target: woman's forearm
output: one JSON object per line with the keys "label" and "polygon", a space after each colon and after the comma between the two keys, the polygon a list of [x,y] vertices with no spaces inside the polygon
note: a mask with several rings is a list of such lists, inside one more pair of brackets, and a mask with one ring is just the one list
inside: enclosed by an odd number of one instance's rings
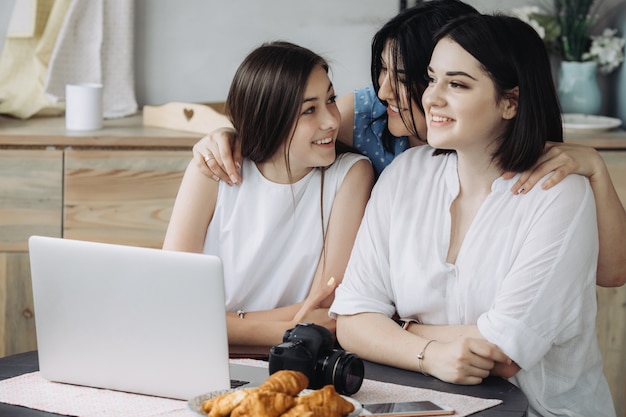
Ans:
{"label": "woman's forearm", "polygon": [[[426,325],[415,323],[411,323],[406,329],[410,332],[426,339],[432,340],[436,340],[444,342],[451,342],[456,339],[465,338],[485,339],[480,332],[477,325],[456,325],[438,326]],[[490,371],[490,375],[506,378],[510,378],[520,371],[520,367],[513,361],[508,361],[504,362],[496,362],[494,366]]]}
{"label": "woman's forearm", "polygon": [[477,326],[475,325],[450,325],[442,326],[426,325],[418,323],[412,323],[405,329],[408,331],[425,339],[433,339],[445,342],[451,342],[456,339],[463,337],[468,337],[484,339]]}
{"label": "woman's forearm", "polygon": [[478,384],[495,369],[495,374],[501,375],[502,369],[512,362],[498,347],[486,341],[479,332],[477,326],[426,326],[413,323],[406,332],[391,319],[379,313],[361,313],[350,316],[339,316],[337,320],[337,336],[342,347],[368,360],[404,369],[430,374],[444,381],[461,384]]}
{"label": "woman's forearm", "polygon": [[269,320],[261,320],[255,319],[253,314],[248,314],[242,319],[236,314],[230,312],[227,316],[227,324],[228,340],[230,345],[264,346],[268,347],[281,343],[285,331],[295,326],[291,321]]}
{"label": "woman's forearm", "polygon": [[603,162],[602,167],[594,176],[590,177],[590,183],[595,197],[599,238],[599,254],[597,272],[597,284],[606,287],[620,286],[626,284],[626,243],[626,212],[619,198],[606,167]]}
{"label": "woman's forearm", "polygon": [[423,349],[428,340],[424,340],[403,330],[391,319],[379,313],[361,313],[356,315],[346,316],[338,316],[337,321],[337,335],[339,342],[344,349],[355,353],[364,359],[383,364],[413,371],[419,371],[416,355]]}

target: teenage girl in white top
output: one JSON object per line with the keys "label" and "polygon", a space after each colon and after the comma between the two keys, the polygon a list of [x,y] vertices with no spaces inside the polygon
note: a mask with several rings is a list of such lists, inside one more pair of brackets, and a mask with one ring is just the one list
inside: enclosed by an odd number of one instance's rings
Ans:
{"label": "teenage girl in white top", "polygon": [[285,331],[303,321],[315,322],[334,331],[335,323],[328,316],[328,308],[334,296],[334,288],[341,281],[373,182],[373,172],[370,161],[359,155],[346,153],[337,157],[335,147],[340,118],[326,62],[310,50],[285,42],[275,42],[261,46],[250,53],[236,72],[226,102],[227,114],[239,133],[238,138],[244,159],[243,169],[250,180],[244,187],[229,187],[202,174],[195,163],[191,162],[186,171],[177,197],[164,243],[163,249],[216,254],[224,264],[229,343],[270,346],[280,342]]}

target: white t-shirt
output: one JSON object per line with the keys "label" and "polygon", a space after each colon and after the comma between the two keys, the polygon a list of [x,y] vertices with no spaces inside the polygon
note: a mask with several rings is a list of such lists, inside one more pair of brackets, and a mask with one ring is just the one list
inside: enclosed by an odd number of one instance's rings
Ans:
{"label": "white t-shirt", "polygon": [[[223,264],[225,284],[226,308],[229,312],[241,309],[248,311],[271,309],[299,302],[305,299],[309,291],[322,251],[322,219],[320,202],[322,169],[314,169],[302,179],[293,184],[280,184],[269,181],[261,174],[254,162],[244,159],[241,173],[245,179],[239,186],[229,186],[220,182],[215,211],[209,226],[203,252],[219,256]],[[323,217],[326,230],[335,196],[349,170],[358,160],[367,158],[354,154],[341,154],[324,173]]]}
{"label": "white t-shirt", "polygon": [[602,372],[602,360],[595,333],[596,306],[595,289],[598,243],[595,203],[587,178],[571,175],[547,192],[537,186],[524,195],[514,195],[509,191],[516,179],[494,181],[491,192],[478,211],[466,235],[455,264],[446,263],[451,228],[450,206],[459,192],[456,154],[432,156],[432,147],[422,146],[405,151],[385,170],[375,186],[356,240],[343,282],[337,290],[330,315],[349,315],[364,312],[378,312],[391,316],[397,311],[400,317],[416,319],[425,324],[439,325],[476,324],[484,338],[498,346],[523,369],[510,381],[519,386],[529,398],[531,415],[611,416],[615,413],[606,381]]}

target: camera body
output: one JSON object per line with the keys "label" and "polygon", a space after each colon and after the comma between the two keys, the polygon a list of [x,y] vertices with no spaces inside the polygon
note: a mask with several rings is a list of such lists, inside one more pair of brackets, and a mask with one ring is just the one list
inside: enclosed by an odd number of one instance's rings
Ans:
{"label": "camera body", "polygon": [[286,331],[283,337],[283,343],[274,346],[270,349],[269,360],[269,374],[283,369],[296,370],[305,374],[309,380],[309,388],[318,389],[326,385],[332,385],[339,394],[352,395],[360,389],[364,376],[364,366],[362,360],[355,355],[344,350],[334,348],[334,339],[330,331],[324,327],[310,323],[300,323],[294,328]]}

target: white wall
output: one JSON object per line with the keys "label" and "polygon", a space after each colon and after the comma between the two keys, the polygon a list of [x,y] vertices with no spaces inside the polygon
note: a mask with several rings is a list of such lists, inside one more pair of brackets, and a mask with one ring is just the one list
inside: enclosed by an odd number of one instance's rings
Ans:
{"label": "white wall", "polygon": [[[280,39],[289,40],[311,48],[329,59],[333,70],[333,80],[339,95],[370,82],[369,69],[371,38],[378,28],[398,11],[400,0],[135,0],[135,71],[136,93],[139,104],[160,104],[172,101],[204,102],[224,100],[234,71],[248,51],[264,41]],[[522,5],[539,4],[550,5],[553,0],[466,0],[482,12],[503,11]],[[597,0],[600,7],[598,11],[603,18],[595,30],[614,25],[619,11],[626,7],[625,0]],[[605,114],[613,114],[615,75],[600,78],[600,85],[606,96]],[[0,51],[4,43],[4,37],[14,0],[0,0]]]}
{"label": "white wall", "polygon": [[8,27],[9,21],[14,4],[15,0],[1,0],[0,3],[0,53],[2,52]]}
{"label": "white wall", "polygon": [[178,0],[136,0],[135,74],[137,99],[142,104],[158,104],[170,101],[224,101],[231,80],[237,67],[247,53],[264,41],[277,40],[288,40],[310,48],[330,60],[333,81],[339,96],[369,82],[370,41],[375,31],[399,10],[398,0],[319,0],[311,1],[283,0]]}

